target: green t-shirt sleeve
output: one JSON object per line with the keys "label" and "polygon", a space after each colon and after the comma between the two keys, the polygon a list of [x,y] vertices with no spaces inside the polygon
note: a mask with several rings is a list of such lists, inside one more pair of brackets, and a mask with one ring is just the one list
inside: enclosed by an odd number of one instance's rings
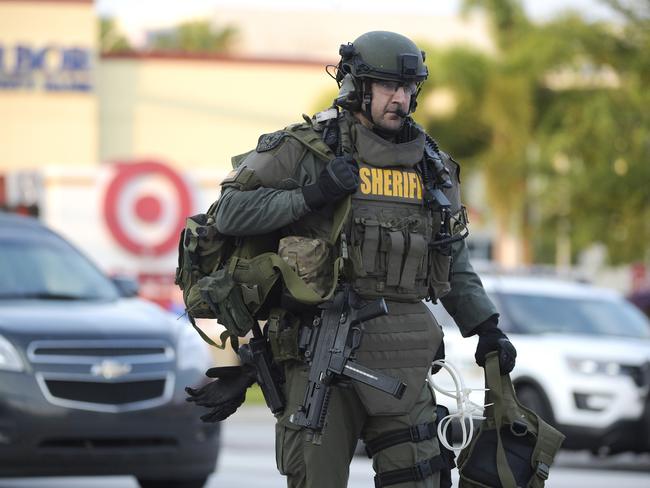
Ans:
{"label": "green t-shirt sleeve", "polygon": [[440,299],[446,310],[454,319],[464,337],[471,335],[474,328],[497,313],[497,309],[485,291],[481,281],[469,261],[469,252],[465,240],[453,243],[452,248],[453,263],[452,268],[451,289],[449,293]]}

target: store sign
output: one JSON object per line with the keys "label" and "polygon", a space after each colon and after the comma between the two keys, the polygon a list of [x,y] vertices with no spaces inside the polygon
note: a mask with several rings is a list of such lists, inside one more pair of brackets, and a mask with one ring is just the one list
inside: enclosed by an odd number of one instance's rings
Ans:
{"label": "store sign", "polygon": [[186,218],[192,211],[192,200],[191,191],[181,175],[169,166],[157,161],[135,161],[127,163],[114,164],[114,174],[108,184],[103,201],[103,212],[107,227],[115,240],[126,251],[137,256],[159,257],[177,251],[180,232],[184,227]]}
{"label": "store sign", "polygon": [[92,89],[92,53],[90,49],[52,45],[37,47],[24,44],[11,45],[0,43],[0,90],[34,90],[57,91],[79,91],[84,92]]}

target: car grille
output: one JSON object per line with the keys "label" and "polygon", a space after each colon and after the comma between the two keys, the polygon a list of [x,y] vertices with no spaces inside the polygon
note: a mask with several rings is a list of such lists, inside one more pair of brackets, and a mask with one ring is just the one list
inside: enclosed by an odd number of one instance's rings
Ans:
{"label": "car grille", "polygon": [[153,437],[151,438],[55,438],[42,440],[38,445],[39,448],[72,449],[118,449],[127,448],[132,449],[136,448],[175,447],[179,444],[176,439],[163,437]]}
{"label": "car grille", "polygon": [[44,380],[51,395],[63,399],[85,402],[117,405],[138,402],[162,396],[166,380],[133,381],[118,383],[109,383],[80,381]]}
{"label": "car grille", "polygon": [[90,341],[35,341],[28,346],[27,355],[34,368],[37,381],[45,397],[50,403],[71,408],[115,413],[123,411],[150,408],[168,402],[173,393],[175,357],[173,347],[162,341],[132,340],[94,340]]}
{"label": "car grille", "polygon": [[165,348],[114,348],[90,347],[86,348],[46,347],[37,347],[32,353],[36,356],[89,356],[87,355],[96,356],[140,356],[165,354]]}

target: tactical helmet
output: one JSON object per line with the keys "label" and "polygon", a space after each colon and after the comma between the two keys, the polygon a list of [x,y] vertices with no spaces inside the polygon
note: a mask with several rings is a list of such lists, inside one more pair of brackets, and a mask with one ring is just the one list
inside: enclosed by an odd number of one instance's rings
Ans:
{"label": "tactical helmet", "polygon": [[363,34],[352,43],[341,45],[339,52],[341,56],[339,77],[342,79],[345,74],[350,74],[355,78],[370,78],[388,80],[422,82],[428,77],[428,69],[424,64],[425,54],[409,39],[399,34],[385,31],[374,31]]}
{"label": "tactical helmet", "polygon": [[[369,104],[370,100],[369,82],[374,79],[421,83],[428,77],[428,68],[424,65],[425,55],[409,38],[396,33],[385,31],[371,31],[360,36],[352,43],[344,44],[340,46],[339,52],[341,59],[337,67],[336,80],[342,91],[335,102],[344,108],[355,110],[360,110],[363,103]],[[415,111],[418,90],[411,98],[410,112]]]}

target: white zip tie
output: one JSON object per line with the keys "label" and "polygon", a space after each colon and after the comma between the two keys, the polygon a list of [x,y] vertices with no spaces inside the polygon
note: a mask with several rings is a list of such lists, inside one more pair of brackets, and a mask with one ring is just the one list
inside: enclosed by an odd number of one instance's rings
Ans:
{"label": "white zip tie", "polygon": [[[474,431],[474,420],[482,420],[486,418],[482,414],[484,408],[493,404],[484,405],[480,405],[473,402],[469,399],[469,395],[474,391],[487,391],[487,389],[478,389],[466,388],[462,377],[458,371],[451,362],[441,359],[433,362],[432,366],[439,366],[447,371],[451,377],[455,386],[455,390],[444,390],[436,385],[430,371],[427,376],[427,381],[435,397],[435,391],[452,398],[456,399],[457,411],[445,417],[438,422],[437,432],[439,441],[448,449],[458,452],[468,446],[472,440]],[[455,447],[447,441],[447,430],[454,419],[458,420],[460,424],[462,432],[462,443],[457,447]]]}

